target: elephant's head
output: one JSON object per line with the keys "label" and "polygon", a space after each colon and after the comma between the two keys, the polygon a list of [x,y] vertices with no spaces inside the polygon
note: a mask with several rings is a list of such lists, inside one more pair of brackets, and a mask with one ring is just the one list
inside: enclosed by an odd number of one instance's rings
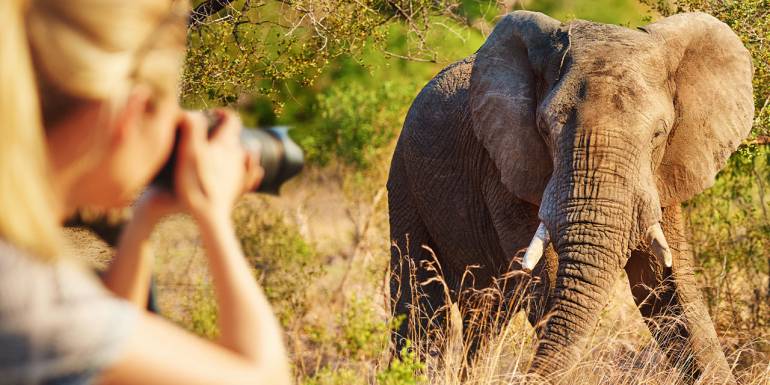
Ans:
{"label": "elephant's head", "polygon": [[531,268],[538,259],[537,241],[549,236],[560,258],[551,314],[538,353],[573,344],[592,324],[612,281],[626,261],[631,250],[647,242],[668,267],[671,256],[660,226],[661,209],[686,200],[713,184],[714,177],[750,130],[753,114],[751,57],[731,28],[707,14],[693,13],[672,16],[637,30],[582,21],[563,24],[542,14],[520,11],[502,18],[476,56],[470,87],[471,111],[474,129],[500,171],[502,181],[517,198],[539,205],[542,224],[524,261]]}

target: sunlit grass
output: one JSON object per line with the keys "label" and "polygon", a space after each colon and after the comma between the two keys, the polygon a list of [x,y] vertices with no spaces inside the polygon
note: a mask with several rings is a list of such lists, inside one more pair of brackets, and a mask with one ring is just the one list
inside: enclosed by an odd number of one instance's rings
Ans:
{"label": "sunlit grass", "polygon": [[[526,375],[537,342],[534,330],[521,312],[509,318],[499,316],[492,333],[484,333],[480,347],[471,362],[464,359],[469,343],[458,333],[457,322],[435,332],[430,340],[413,338],[412,347],[415,354],[405,356],[404,361],[391,361],[390,331],[398,322],[390,317],[387,278],[390,258],[386,206],[380,185],[371,179],[384,178],[384,173],[371,175],[358,181],[331,177],[331,168],[322,172],[314,171],[290,185],[280,198],[252,196],[242,201],[235,216],[241,237],[248,246],[250,260],[256,265],[255,275],[273,295],[273,303],[284,325],[297,383],[317,385],[372,384],[400,385],[413,384],[536,384],[539,380]],[[611,304],[602,310],[598,326],[593,330],[582,360],[573,368],[564,368],[563,376],[569,385],[608,384],[685,384],[677,370],[668,366],[665,355],[654,342],[631,298],[627,283],[623,278],[613,290]],[[203,253],[194,224],[186,216],[175,216],[161,224],[154,235],[155,250],[158,255],[156,271],[160,302],[164,315],[196,333],[209,337],[216,335],[216,311]],[[759,314],[760,324],[744,322],[755,318],[734,316],[732,312],[750,312],[741,305],[754,296],[745,267],[734,266],[727,273],[733,285],[723,289],[715,307],[718,333],[734,374],[742,385],[767,385],[770,377],[770,326],[770,314]],[[93,241],[77,236],[80,241],[76,248],[103,256],[104,250],[93,247]],[[495,315],[497,306],[481,306],[483,316]],[[739,305],[727,303],[729,297]]]}

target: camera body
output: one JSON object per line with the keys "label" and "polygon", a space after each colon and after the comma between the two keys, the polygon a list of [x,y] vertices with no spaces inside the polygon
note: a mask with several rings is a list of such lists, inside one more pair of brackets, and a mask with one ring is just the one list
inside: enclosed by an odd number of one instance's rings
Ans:
{"label": "camera body", "polygon": [[[264,176],[261,183],[253,192],[259,192],[277,195],[282,184],[296,175],[302,170],[304,163],[304,155],[302,150],[288,135],[289,128],[284,126],[277,126],[265,128],[243,128],[241,132],[241,143],[245,151],[259,154],[260,164],[264,171]],[[179,141],[179,135],[177,134],[172,152],[168,160],[153,179],[150,185],[174,192],[174,173]],[[213,121],[209,128],[210,133],[216,126]]]}

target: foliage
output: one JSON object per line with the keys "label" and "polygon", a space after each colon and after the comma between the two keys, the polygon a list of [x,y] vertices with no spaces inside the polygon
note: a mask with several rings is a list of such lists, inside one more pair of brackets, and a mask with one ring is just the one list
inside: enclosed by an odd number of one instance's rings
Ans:
{"label": "foliage", "polygon": [[[232,105],[243,95],[262,95],[277,101],[277,93],[293,83],[304,87],[311,86],[327,65],[341,56],[359,58],[368,46],[388,55],[436,62],[436,54],[427,47],[426,35],[431,26],[431,15],[451,14],[458,4],[451,0],[269,0],[257,1],[242,0],[231,2],[222,10],[202,24],[190,28],[190,40],[182,91],[182,99],[187,106]],[[405,26],[406,51],[401,54],[387,51],[387,41],[390,24],[399,23]]]}
{"label": "foliage", "polygon": [[333,329],[328,332],[319,332],[316,326],[313,330],[316,342],[325,346],[335,346],[334,356],[338,358],[305,379],[305,385],[329,385],[370,384],[373,379],[380,385],[414,385],[428,383],[425,374],[426,367],[415,352],[408,349],[404,350],[401,358],[384,365],[378,365],[373,369],[370,364],[379,360],[384,356],[388,361],[390,332],[396,326],[394,322],[388,322],[374,311],[372,299],[354,296],[345,302],[345,308],[338,317]]}
{"label": "foliage", "polygon": [[378,373],[376,377],[378,385],[415,385],[428,383],[427,376],[423,374],[426,369],[426,365],[419,358],[416,352],[412,350],[407,346],[402,353],[400,359],[394,360],[388,368]]}
{"label": "foliage", "polygon": [[537,1],[528,1],[516,2],[518,8],[542,12],[560,20],[573,19],[582,19],[605,23],[616,24],[634,27],[639,25],[646,24],[647,17],[644,7],[634,1],[620,0],[597,0],[593,1],[555,0],[541,0]]}
{"label": "foliage", "polygon": [[[437,27],[426,36],[429,46],[440,48],[440,63],[419,62],[384,56],[379,51],[371,50],[364,54],[365,66],[350,58],[342,59],[330,66],[328,71],[317,79],[316,88],[292,91],[291,97],[285,99],[285,108],[278,122],[296,127],[293,134],[308,154],[311,164],[324,165],[333,160],[361,169],[383,160],[383,151],[389,147],[400,127],[411,101],[425,83],[449,61],[468,55],[481,44],[482,38],[477,31],[462,27],[451,19],[434,19]],[[387,46],[389,51],[403,52],[407,50],[406,27],[391,26]]]}
{"label": "foliage", "polygon": [[189,312],[189,329],[194,333],[200,336],[210,339],[214,339],[219,335],[219,331],[217,321],[217,306],[214,297],[213,288],[208,284],[199,284],[194,290],[190,297],[186,299],[187,303],[185,305]]}
{"label": "foliage", "polygon": [[348,353],[353,357],[376,357],[382,352],[383,348],[387,348],[389,337],[389,330],[388,325],[376,317],[369,301],[357,297],[353,297],[351,302],[341,315],[339,321],[342,331],[342,338],[337,341],[340,350]]}
{"label": "foliage", "polygon": [[[702,275],[706,287],[705,294],[713,315],[718,313],[717,304],[729,304],[731,308],[719,321],[727,323],[735,329],[753,329],[763,325],[770,325],[770,282],[765,282],[770,272],[770,217],[768,213],[768,183],[770,179],[770,149],[745,147],[730,159],[728,167],[720,174],[714,186],[688,203],[686,213],[692,233],[692,243],[696,256],[704,267]],[[743,288],[739,291],[735,281],[740,281]]]}
{"label": "foliage", "polygon": [[423,84],[450,59],[466,56],[481,43],[480,34],[465,26],[481,16],[480,8],[497,9],[491,0],[383,0],[348,1],[344,0],[312,0],[290,1],[267,0],[262,2],[234,1],[199,27],[191,28],[181,98],[187,108],[207,108],[226,105],[238,108],[246,124],[259,126],[282,124],[295,127],[292,133],[308,154],[309,163],[323,165],[331,159],[359,168],[366,167],[380,150],[391,142],[411,99]]}
{"label": "foliage", "polygon": [[299,233],[296,226],[288,222],[279,214],[266,209],[267,203],[257,197],[250,197],[239,203],[233,215],[238,235],[244,252],[251,265],[255,267],[255,273],[258,281],[265,289],[266,296],[277,309],[278,316],[284,327],[294,327],[307,312],[311,304],[307,300],[306,292],[312,281],[322,273],[313,248],[304,239]]}
{"label": "foliage", "polygon": [[364,86],[359,83],[345,84],[336,84],[317,97],[319,115],[318,126],[307,128],[314,131],[303,136],[300,142],[301,146],[306,150],[309,161],[322,165],[333,159],[361,167],[367,167],[374,158],[377,150],[388,145],[396,137],[394,128],[399,126],[405,107],[412,98],[412,87],[400,87],[393,82],[387,81],[377,88]]}
{"label": "foliage", "polygon": [[[274,308],[279,319],[284,327],[290,329],[297,328],[312,305],[307,300],[307,287],[323,272],[313,249],[298,232],[296,226],[288,222],[278,212],[266,210],[266,202],[257,197],[251,196],[242,200],[234,211],[233,216],[237,233],[245,255],[254,269],[254,274]],[[182,306],[187,313],[186,317],[180,320],[191,331],[203,337],[214,338],[219,334],[217,322],[217,307],[212,285],[207,279],[200,279],[198,283],[190,287],[189,296],[184,298]]]}
{"label": "foliage", "polygon": [[364,378],[358,373],[351,369],[345,368],[339,369],[335,369],[328,367],[324,367],[315,375],[304,382],[305,385],[347,385],[366,384],[365,378]]}

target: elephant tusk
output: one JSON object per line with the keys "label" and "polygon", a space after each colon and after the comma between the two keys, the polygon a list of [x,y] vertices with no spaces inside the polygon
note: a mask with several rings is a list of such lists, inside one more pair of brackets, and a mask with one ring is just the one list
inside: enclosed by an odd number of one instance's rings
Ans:
{"label": "elephant tusk", "polygon": [[659,262],[667,267],[672,267],[672,253],[662,230],[660,223],[656,223],[647,229],[646,235],[646,239],[653,253],[657,258]]}
{"label": "elephant tusk", "polygon": [[537,229],[533,238],[523,257],[522,265],[524,269],[533,270],[536,265],[541,258],[545,247],[549,241],[549,234],[547,229],[543,223],[541,222]]}

